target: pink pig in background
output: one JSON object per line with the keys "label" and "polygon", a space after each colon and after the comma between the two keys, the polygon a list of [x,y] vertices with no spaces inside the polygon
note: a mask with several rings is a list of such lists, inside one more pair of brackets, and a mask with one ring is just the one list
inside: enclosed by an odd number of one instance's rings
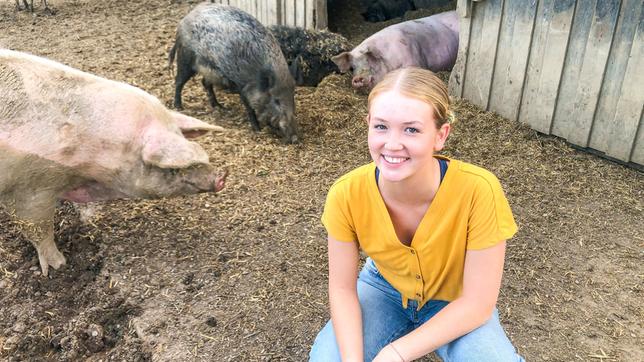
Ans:
{"label": "pink pig in background", "polygon": [[389,26],[372,35],[349,52],[344,52],[332,58],[341,72],[351,71],[353,75],[352,84],[354,88],[363,88],[370,89],[383,78],[385,74],[396,69],[411,66],[416,66],[437,72],[451,70],[455,63],[458,51],[459,41],[459,20],[455,11],[450,11],[423,18],[404,22]]}
{"label": "pink pig in background", "polygon": [[158,99],[136,87],[98,77],[37,56],[0,48],[0,187],[0,202],[16,220],[22,231],[36,248],[43,274],[47,275],[49,266],[57,268],[66,263],[65,259],[56,246],[54,240],[53,218],[57,200],[64,199],[76,202],[85,202],[123,198],[158,198],[205,192],[216,192],[224,187],[226,172],[218,174],[209,162],[208,155],[199,145],[189,139],[221,128],[167,109]]}

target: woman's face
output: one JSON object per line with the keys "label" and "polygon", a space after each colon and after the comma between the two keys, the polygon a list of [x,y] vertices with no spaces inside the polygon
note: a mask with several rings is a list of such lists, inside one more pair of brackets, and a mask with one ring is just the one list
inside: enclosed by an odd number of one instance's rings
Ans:
{"label": "woman's face", "polygon": [[368,136],[368,143],[371,156],[379,170],[381,177],[391,182],[403,181],[419,174],[421,178],[427,176],[427,172],[432,170],[434,152],[442,149],[449,132],[449,124],[445,124],[437,130],[433,106],[423,101],[405,96],[395,91],[385,91],[372,100],[368,120],[369,127]]}

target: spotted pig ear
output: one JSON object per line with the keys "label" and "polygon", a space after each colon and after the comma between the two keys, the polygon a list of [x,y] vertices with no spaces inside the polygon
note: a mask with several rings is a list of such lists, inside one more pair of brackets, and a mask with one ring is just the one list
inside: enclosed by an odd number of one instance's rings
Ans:
{"label": "spotted pig ear", "polygon": [[209,161],[208,155],[197,143],[190,141],[179,135],[168,131],[155,131],[147,132],[145,144],[142,151],[142,159],[145,164],[165,169],[180,169],[199,164],[207,164]]}
{"label": "spotted pig ear", "polygon": [[195,138],[203,135],[210,131],[222,132],[225,128],[218,126],[212,125],[192,117],[187,116],[177,112],[172,111],[172,114],[175,121],[183,133],[184,137],[189,138]]}

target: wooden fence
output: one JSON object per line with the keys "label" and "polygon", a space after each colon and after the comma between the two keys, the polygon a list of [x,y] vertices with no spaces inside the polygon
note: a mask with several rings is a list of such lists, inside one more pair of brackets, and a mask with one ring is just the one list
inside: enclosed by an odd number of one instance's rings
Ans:
{"label": "wooden fence", "polygon": [[573,144],[621,161],[634,163],[638,169],[644,164],[644,132],[643,121],[644,99],[644,4],[641,0],[492,0],[459,0],[457,8],[460,15],[460,43],[458,59],[450,78],[450,92],[453,96],[466,98],[486,110],[494,111],[506,118],[523,122],[540,132],[561,137]]}
{"label": "wooden fence", "polygon": [[230,5],[237,7],[256,17],[263,25],[287,25],[300,27],[308,29],[323,29],[327,27],[327,11],[326,0],[215,0],[212,2]]}

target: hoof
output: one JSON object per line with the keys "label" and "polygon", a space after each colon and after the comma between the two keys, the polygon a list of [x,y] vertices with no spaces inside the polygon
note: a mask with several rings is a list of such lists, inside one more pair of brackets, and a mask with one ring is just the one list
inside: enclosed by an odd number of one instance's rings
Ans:
{"label": "hoof", "polygon": [[39,260],[43,276],[48,276],[48,270],[49,266],[54,267],[52,268],[57,269],[62,265],[66,264],[66,260],[64,256],[55,248],[44,250],[38,250]]}

